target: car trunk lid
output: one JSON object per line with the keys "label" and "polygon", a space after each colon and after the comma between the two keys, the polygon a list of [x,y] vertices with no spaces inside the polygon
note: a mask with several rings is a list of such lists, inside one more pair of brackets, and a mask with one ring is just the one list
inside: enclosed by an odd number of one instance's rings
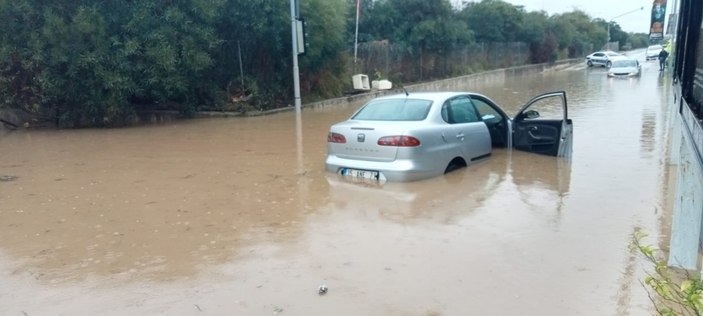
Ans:
{"label": "car trunk lid", "polygon": [[407,123],[403,122],[389,122],[359,121],[351,120],[336,124],[331,127],[330,132],[343,135],[346,139],[346,143],[329,143],[331,153],[341,158],[359,160],[386,162],[395,160],[397,155],[398,147],[394,146],[380,146],[377,142],[381,137],[398,135],[402,137],[407,129]]}

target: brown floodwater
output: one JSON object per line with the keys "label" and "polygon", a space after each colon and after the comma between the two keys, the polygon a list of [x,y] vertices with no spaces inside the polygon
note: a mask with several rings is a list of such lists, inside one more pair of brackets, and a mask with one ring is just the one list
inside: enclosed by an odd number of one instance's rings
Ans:
{"label": "brown floodwater", "polygon": [[[668,241],[670,170],[667,164],[669,79],[658,72],[655,62],[647,62],[641,79],[607,80],[604,70],[578,66],[542,73],[526,73],[507,78],[436,89],[470,90],[489,95],[512,114],[532,96],[546,91],[566,90],[574,126],[574,156],[569,160],[499,149],[485,162],[433,179],[409,183],[389,183],[379,186],[350,183],[324,171],[327,128],[349,116],[359,105],[311,108],[261,117],[187,120],[135,128],[0,132],[0,262],[0,314],[7,315],[535,315],[649,315],[651,308],[645,289],[639,283],[648,267],[629,247],[632,232],[643,229],[651,236],[648,241],[666,248]],[[321,283],[330,288],[326,295],[317,295]]]}

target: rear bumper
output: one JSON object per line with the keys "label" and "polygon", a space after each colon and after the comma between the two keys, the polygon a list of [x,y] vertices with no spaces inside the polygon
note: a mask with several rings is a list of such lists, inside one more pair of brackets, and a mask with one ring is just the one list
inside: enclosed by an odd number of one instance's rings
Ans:
{"label": "rear bumper", "polygon": [[381,181],[386,180],[396,182],[404,182],[420,180],[442,175],[446,167],[443,162],[433,161],[429,163],[425,163],[414,160],[397,160],[390,162],[379,162],[355,160],[342,158],[332,155],[328,155],[325,162],[325,167],[328,172],[339,173],[341,168],[346,168],[362,170],[379,171],[379,178]]}
{"label": "rear bumper", "polygon": [[608,77],[615,78],[622,78],[639,77],[640,75],[640,73],[619,74],[612,73],[608,73]]}

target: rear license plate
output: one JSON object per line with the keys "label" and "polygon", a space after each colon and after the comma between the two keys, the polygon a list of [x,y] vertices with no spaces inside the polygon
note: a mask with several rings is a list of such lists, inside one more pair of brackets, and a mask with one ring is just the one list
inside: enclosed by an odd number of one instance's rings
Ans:
{"label": "rear license plate", "polygon": [[344,176],[355,178],[369,179],[373,180],[377,180],[379,179],[379,175],[378,171],[361,170],[355,169],[343,168],[340,170],[340,174]]}

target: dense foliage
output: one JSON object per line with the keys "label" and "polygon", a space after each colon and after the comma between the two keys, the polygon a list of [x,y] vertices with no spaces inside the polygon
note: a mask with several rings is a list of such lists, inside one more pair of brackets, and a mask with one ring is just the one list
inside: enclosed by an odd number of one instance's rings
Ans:
{"label": "dense foliage", "polygon": [[[137,112],[156,110],[177,110],[184,114],[206,109],[267,109],[287,105],[292,93],[291,22],[289,1],[255,0],[144,0],[139,1],[33,0],[0,0],[0,83],[0,106],[29,113],[37,117],[58,122],[62,126],[108,126],[122,124],[134,118]],[[504,43],[525,42],[529,48],[527,62],[539,63],[565,57],[581,56],[606,43],[605,22],[578,11],[552,16],[542,12],[526,12],[523,8],[498,0],[471,2],[461,8],[453,7],[448,0],[362,0],[359,40],[363,43],[392,43],[394,49],[420,61],[420,72],[405,71],[403,81],[419,81],[433,76],[454,75],[461,71],[448,67],[449,57],[482,43]],[[309,47],[300,59],[301,87],[306,98],[338,96],[349,88],[350,62],[354,38],[356,0],[300,0],[300,10],[307,23]],[[613,23],[611,27],[613,39],[619,41],[621,47],[635,47],[647,45],[640,40],[627,43],[630,36]],[[242,95],[247,95],[247,102],[234,105],[233,100]],[[441,66],[448,70],[435,74],[430,70]]]}

